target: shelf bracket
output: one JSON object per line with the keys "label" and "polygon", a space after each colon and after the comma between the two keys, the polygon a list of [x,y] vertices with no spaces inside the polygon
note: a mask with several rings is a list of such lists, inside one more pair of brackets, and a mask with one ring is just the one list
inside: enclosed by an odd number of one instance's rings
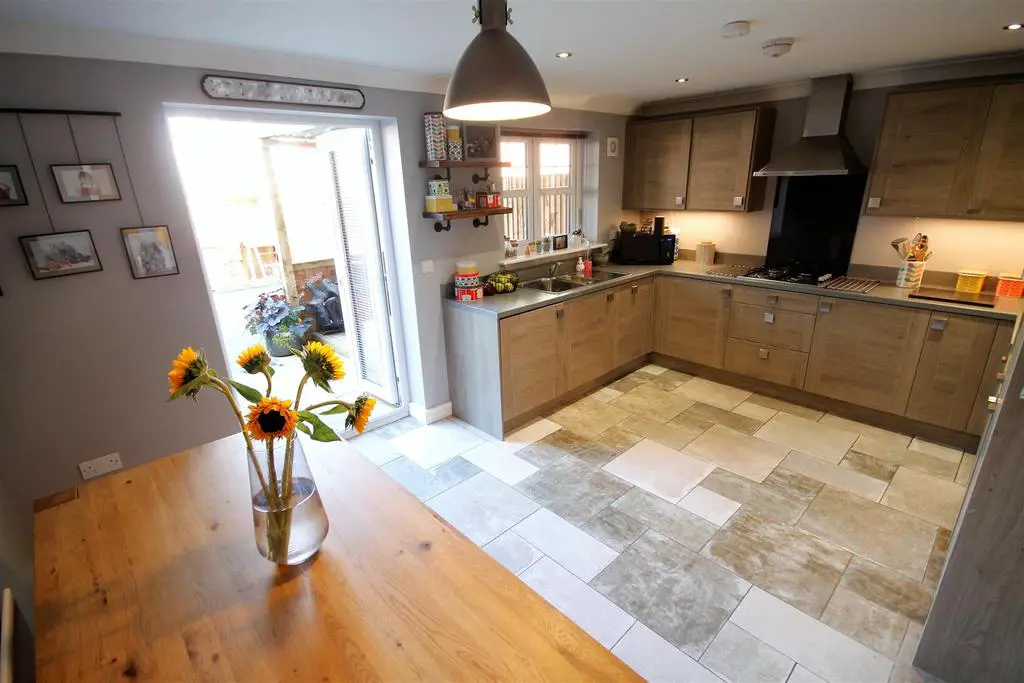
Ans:
{"label": "shelf bracket", "polygon": [[474,184],[483,182],[487,182],[490,178],[490,169],[485,169],[482,176],[478,174],[474,173],[472,176],[472,180]]}
{"label": "shelf bracket", "polygon": [[451,181],[451,168],[447,166],[444,170],[444,175],[436,174],[434,175],[433,179],[438,180],[444,180]]}
{"label": "shelf bracket", "polygon": [[436,221],[433,227],[435,231],[439,233],[443,231],[451,231],[451,223],[450,219],[445,221]]}
{"label": "shelf bracket", "polygon": [[474,227],[481,227],[489,225],[489,216],[482,218],[482,220],[479,218],[473,218],[473,223]]}

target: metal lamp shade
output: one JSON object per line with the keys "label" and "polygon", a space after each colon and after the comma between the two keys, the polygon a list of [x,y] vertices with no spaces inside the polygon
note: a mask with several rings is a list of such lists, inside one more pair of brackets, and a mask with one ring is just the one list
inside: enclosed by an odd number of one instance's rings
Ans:
{"label": "metal lamp shade", "polygon": [[469,45],[458,62],[447,89],[443,109],[444,115],[453,119],[471,121],[495,121],[520,119],[541,115],[551,110],[550,97],[540,73],[525,49],[504,28],[482,30]]}

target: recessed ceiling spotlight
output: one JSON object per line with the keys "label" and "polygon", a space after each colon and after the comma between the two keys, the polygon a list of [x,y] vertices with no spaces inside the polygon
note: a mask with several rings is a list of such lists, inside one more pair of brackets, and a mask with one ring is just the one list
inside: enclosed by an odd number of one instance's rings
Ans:
{"label": "recessed ceiling spotlight", "polygon": [[1024,28],[1024,24],[1015,22],[1007,25],[1002,28],[1005,30],[1012,31],[1016,31],[1020,30]]}
{"label": "recessed ceiling spotlight", "polygon": [[675,82],[680,84],[688,82],[689,79],[685,77],[675,78]]}
{"label": "recessed ceiling spotlight", "polygon": [[571,57],[573,53],[566,51],[562,51],[555,54],[556,57],[560,59],[567,59]]}
{"label": "recessed ceiling spotlight", "polygon": [[745,20],[740,20],[727,23],[723,25],[720,31],[720,37],[727,39],[737,38],[748,35],[751,30],[750,22]]}
{"label": "recessed ceiling spotlight", "polygon": [[777,38],[765,42],[762,46],[763,53],[769,57],[776,58],[788,54],[792,49],[794,42],[794,38]]}

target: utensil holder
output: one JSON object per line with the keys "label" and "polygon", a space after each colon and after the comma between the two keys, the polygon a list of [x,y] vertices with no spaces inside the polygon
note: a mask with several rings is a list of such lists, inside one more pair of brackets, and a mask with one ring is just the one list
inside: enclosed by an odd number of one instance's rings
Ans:
{"label": "utensil holder", "polygon": [[696,262],[700,265],[713,265],[715,257],[715,245],[713,242],[705,241],[697,244],[696,249]]}
{"label": "utensil holder", "polygon": [[920,288],[922,281],[926,265],[926,261],[903,261],[898,271],[896,285],[902,288],[910,288],[915,289]]}

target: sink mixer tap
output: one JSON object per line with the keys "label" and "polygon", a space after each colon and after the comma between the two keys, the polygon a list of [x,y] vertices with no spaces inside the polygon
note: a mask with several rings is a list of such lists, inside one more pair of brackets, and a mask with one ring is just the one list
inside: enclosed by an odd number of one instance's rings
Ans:
{"label": "sink mixer tap", "polygon": [[549,278],[553,279],[556,277],[558,269],[562,265],[563,261],[554,261],[549,268]]}

